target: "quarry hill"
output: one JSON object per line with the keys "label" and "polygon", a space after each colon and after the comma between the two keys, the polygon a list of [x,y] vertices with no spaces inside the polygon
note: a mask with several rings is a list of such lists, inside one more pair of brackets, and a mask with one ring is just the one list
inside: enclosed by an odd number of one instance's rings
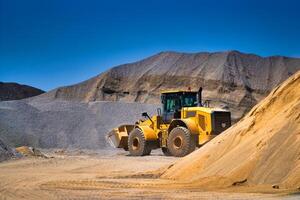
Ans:
{"label": "quarry hill", "polygon": [[159,103],[159,91],[169,89],[186,89],[189,87],[193,90],[197,90],[201,85],[204,89],[204,99],[211,99],[214,106],[229,107],[233,114],[233,119],[238,119],[253,107],[258,102],[263,98],[277,85],[300,69],[300,59],[280,56],[262,57],[252,54],[246,54],[235,51],[227,51],[228,52],[205,53],[189,53],[163,52],[137,62],[118,66],[84,82],[75,85],[58,88],[41,96],[48,98],[87,102],[100,100],[111,101],[140,102],[145,103]]}
{"label": "quarry hill", "polygon": [[45,92],[41,90],[27,85],[23,85],[16,83],[8,83],[0,82],[0,101],[17,100],[35,96],[36,96],[41,94]]}

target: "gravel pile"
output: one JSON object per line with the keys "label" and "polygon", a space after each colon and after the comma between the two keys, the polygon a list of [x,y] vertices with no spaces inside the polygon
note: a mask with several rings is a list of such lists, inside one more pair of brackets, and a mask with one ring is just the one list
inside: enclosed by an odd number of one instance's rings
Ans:
{"label": "gravel pile", "polygon": [[9,147],[0,139],[0,162],[5,161],[3,160],[7,160],[15,156],[15,152]]}
{"label": "gravel pile", "polygon": [[4,141],[13,146],[28,146],[44,148],[76,148],[99,149],[105,148],[109,146],[105,139],[105,134],[118,125],[126,123],[133,123],[141,117],[141,112],[147,112],[150,114],[154,114],[158,106],[154,105],[138,103],[106,102],[97,102],[83,103],[58,100],[36,99],[0,102],[0,136]]}

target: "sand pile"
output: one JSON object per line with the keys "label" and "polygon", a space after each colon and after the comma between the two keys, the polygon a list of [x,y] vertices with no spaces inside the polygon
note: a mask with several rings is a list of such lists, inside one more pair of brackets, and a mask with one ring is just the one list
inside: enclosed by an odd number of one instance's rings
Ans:
{"label": "sand pile", "polygon": [[269,187],[275,187],[291,189],[300,188],[300,70],[295,75],[291,77],[282,84],[274,89],[268,96],[251,110],[241,121],[213,140],[195,152],[181,160],[164,173],[162,177],[182,181],[186,181],[206,187],[227,187],[233,185],[259,185]]}

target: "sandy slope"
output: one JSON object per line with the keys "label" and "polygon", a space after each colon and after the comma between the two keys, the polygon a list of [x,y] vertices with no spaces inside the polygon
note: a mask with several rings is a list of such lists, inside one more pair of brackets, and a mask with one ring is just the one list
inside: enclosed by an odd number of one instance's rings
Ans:
{"label": "sandy slope", "polygon": [[[157,179],[159,168],[167,166],[175,162],[178,158],[168,157],[162,156],[161,152],[157,151],[151,156],[141,157],[132,157],[128,156],[123,152],[102,150],[97,153],[84,151],[76,151],[66,154],[63,150],[51,155],[55,157],[50,159],[38,158],[29,158],[5,162],[0,163],[0,199],[61,199],[162,199],[226,199],[230,200],[237,199],[283,199],[296,200],[298,196],[280,196],[272,194],[226,193],[218,191],[204,191],[200,188],[191,187],[170,181]],[[153,171],[150,173],[145,173],[145,171]]]}
{"label": "sandy slope", "polygon": [[300,71],[271,92],[269,96],[252,109],[241,121],[221,135],[190,155],[181,160],[163,174],[163,178],[192,182],[197,185],[201,185],[205,187],[227,187],[233,185],[266,185],[266,187],[271,187],[271,185],[277,185],[281,188],[295,189],[300,188]]}

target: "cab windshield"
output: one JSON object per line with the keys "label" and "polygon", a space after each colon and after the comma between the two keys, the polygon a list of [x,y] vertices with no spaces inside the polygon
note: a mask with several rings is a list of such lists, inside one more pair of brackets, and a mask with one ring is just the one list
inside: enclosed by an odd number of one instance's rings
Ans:
{"label": "cab windshield", "polygon": [[195,93],[182,93],[180,94],[167,94],[164,98],[164,110],[167,112],[176,112],[174,111],[179,110],[183,107],[190,107],[197,106],[197,94]]}
{"label": "cab windshield", "polygon": [[187,95],[183,95],[181,98],[181,106],[184,107],[192,107],[197,106],[197,98],[196,94],[185,94]]}

